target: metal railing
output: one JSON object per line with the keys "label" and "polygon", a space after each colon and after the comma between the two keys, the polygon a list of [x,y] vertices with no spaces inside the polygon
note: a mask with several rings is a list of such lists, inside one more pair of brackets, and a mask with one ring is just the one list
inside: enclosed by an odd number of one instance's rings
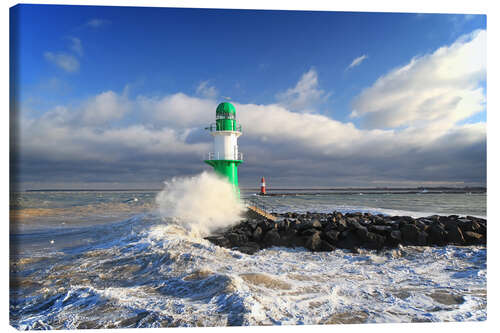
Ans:
{"label": "metal railing", "polygon": [[243,160],[243,153],[240,152],[227,155],[228,154],[220,154],[218,151],[217,153],[213,152],[208,152],[207,155],[207,160]]}
{"label": "metal railing", "polygon": [[248,197],[243,199],[244,205],[247,206],[253,206],[262,210],[266,212],[266,213],[275,214],[279,209],[274,205],[270,202],[265,202],[264,200],[260,199],[257,197]]}
{"label": "metal railing", "polygon": [[[207,127],[205,127],[205,129],[211,131],[209,132],[222,131],[227,131],[218,128],[216,123],[212,123]],[[232,130],[229,131],[241,132],[242,129],[241,124],[236,124]]]}

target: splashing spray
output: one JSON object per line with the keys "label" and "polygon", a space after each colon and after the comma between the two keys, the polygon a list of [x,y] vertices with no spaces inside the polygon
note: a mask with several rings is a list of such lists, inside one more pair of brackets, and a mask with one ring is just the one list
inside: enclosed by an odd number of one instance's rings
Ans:
{"label": "splashing spray", "polygon": [[234,190],[233,184],[229,183],[225,178],[215,174],[204,172],[200,174],[192,177],[178,177],[165,181],[165,186],[163,190],[156,195],[156,202],[159,213],[164,217],[171,218],[173,222],[183,227],[193,235],[203,237],[218,229],[231,226],[240,222],[245,208],[244,204],[238,198]]}

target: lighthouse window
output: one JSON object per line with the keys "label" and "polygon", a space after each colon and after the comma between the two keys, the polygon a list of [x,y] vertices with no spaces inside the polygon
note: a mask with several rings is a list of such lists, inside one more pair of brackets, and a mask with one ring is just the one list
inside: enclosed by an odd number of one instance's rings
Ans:
{"label": "lighthouse window", "polygon": [[224,113],[222,114],[218,114],[216,117],[216,119],[235,119],[235,115],[231,113]]}

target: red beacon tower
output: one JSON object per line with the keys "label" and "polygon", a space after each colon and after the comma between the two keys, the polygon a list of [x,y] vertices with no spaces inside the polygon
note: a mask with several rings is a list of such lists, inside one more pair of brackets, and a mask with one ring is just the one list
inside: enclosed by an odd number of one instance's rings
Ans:
{"label": "red beacon tower", "polygon": [[265,179],[263,176],[261,179],[261,187],[260,194],[262,195],[266,195],[266,186]]}

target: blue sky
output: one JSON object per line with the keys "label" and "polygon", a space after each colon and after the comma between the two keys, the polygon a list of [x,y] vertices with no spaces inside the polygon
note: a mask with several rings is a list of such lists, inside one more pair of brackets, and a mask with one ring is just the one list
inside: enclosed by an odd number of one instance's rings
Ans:
{"label": "blue sky", "polygon": [[[390,100],[388,96],[380,97],[386,90],[375,87],[377,81],[386,75],[389,88],[401,79],[389,74],[419,58],[414,72],[415,78],[422,77],[425,70],[431,71],[429,77],[439,71],[430,65],[437,62],[444,68],[448,59],[434,53],[441,47],[450,47],[449,59],[453,58],[452,44],[466,52],[462,39],[476,40],[469,35],[486,29],[486,15],[417,14],[187,9],[164,8],[22,5],[10,9],[17,33],[14,39],[18,52],[12,55],[17,59],[15,97],[21,124],[51,119],[51,125],[58,123],[53,110],[66,110],[63,121],[69,128],[76,125],[76,114],[85,114],[87,121],[92,113],[89,108],[100,110],[96,103],[112,100],[116,113],[83,124],[92,132],[109,129],[129,129],[139,125],[157,130],[174,129],[176,138],[187,144],[210,143],[199,131],[202,125],[187,119],[170,121],[147,116],[146,103],[153,109],[160,106],[170,108],[163,113],[175,118],[174,109],[183,119],[194,104],[203,109],[227,98],[251,113],[249,106],[283,107],[288,113],[283,118],[318,116],[360,131],[407,131],[421,127],[425,110],[417,106],[411,116],[406,116],[392,104],[373,111],[367,97]],[[434,125],[446,118],[448,123],[439,127],[442,131],[439,141],[468,124],[480,124],[486,122],[486,109],[479,99],[486,98],[485,68],[465,72],[453,78],[457,85],[452,92],[447,84],[438,85],[443,92],[414,102],[419,105],[439,105],[435,115],[426,114],[424,119],[435,119]],[[370,179],[379,177],[388,184],[430,182],[484,184],[486,174],[465,176],[457,170],[457,177],[405,176],[401,171],[393,180],[374,159],[367,164],[374,166],[350,177],[334,172],[328,185],[370,185]],[[37,178],[38,171],[31,165],[41,157],[26,153],[19,167],[27,169],[24,182],[41,187],[44,179],[55,184],[76,186],[71,155],[63,153],[38,161],[60,170],[59,175]],[[163,175],[157,168],[152,152],[150,172],[136,183],[153,187],[161,178],[182,174],[182,166],[173,166]],[[122,156],[105,163],[93,153],[91,145],[74,138],[82,152],[88,152],[87,163],[97,158],[106,172],[128,162]],[[280,164],[298,155],[308,155],[315,146],[308,146],[277,158],[276,174],[284,174]],[[268,136],[250,128],[246,142],[251,153]],[[121,181],[134,187],[131,178],[108,180],[91,176],[96,172],[88,171],[87,182],[104,186]],[[343,155],[336,151],[325,157],[324,148],[318,149],[317,159],[348,160],[352,163],[357,157]],[[249,166],[248,183],[265,169],[255,161]],[[292,173],[278,179],[281,184],[296,183],[298,178]],[[189,163],[196,159],[181,152],[165,151]],[[304,179],[315,178],[304,170],[298,172]],[[457,106],[451,102],[470,98],[470,102]],[[387,122],[388,112],[396,114],[394,121]],[[485,152],[477,162],[485,168]],[[130,161],[129,173],[134,174],[134,162]],[[441,116],[444,105],[451,109]],[[263,113],[271,122],[274,115]],[[129,151],[125,148],[116,146],[116,150]],[[477,70],[485,75],[477,78]],[[184,138],[181,131],[190,131]],[[462,86],[464,79],[472,80]],[[201,168],[187,171],[197,173]],[[432,128],[428,121],[424,128]]]}

